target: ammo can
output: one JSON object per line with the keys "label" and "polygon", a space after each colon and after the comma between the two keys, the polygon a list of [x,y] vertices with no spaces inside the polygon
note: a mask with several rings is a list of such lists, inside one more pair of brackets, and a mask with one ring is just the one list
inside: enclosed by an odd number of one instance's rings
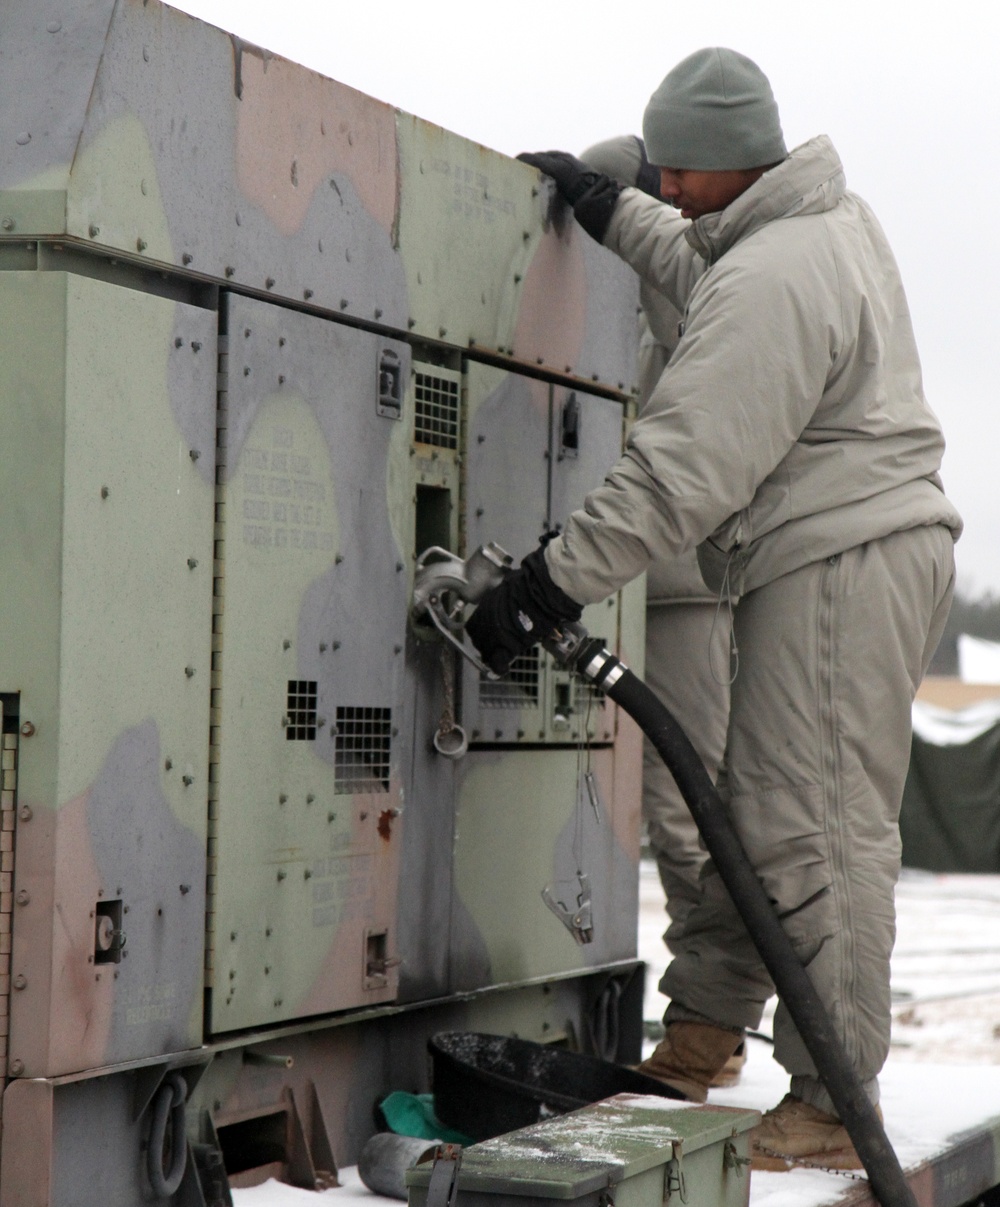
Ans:
{"label": "ammo can", "polygon": [[443,1207],[447,1201],[460,1207],[555,1207],[555,1203],[588,1207],[747,1207],[750,1183],[749,1132],[761,1119],[757,1111],[682,1103],[645,1095],[623,1094],[466,1148],[455,1165],[454,1179],[442,1177],[437,1165],[423,1164],[406,1173],[410,1207]]}

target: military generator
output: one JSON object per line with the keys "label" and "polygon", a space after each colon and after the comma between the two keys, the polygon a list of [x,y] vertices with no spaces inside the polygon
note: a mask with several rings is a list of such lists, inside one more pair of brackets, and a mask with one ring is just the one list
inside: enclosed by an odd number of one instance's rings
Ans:
{"label": "military generator", "polygon": [[[637,291],[631,272],[579,231],[538,172],[151,0],[7,0],[0,11],[0,390],[2,795],[0,799],[0,1204],[210,1203],[271,1174],[312,1187],[356,1159],[384,1094],[428,1090],[427,1038],[442,1029],[479,1030],[625,1059],[639,1055],[642,987],[636,952],[641,750],[638,729],[607,700],[536,650],[499,681],[477,672],[410,614],[416,559],[432,545],[461,557],[494,540],[520,559],[585,496],[619,455],[634,393]],[[587,610],[583,623],[641,670],[644,604],[640,585]]]}

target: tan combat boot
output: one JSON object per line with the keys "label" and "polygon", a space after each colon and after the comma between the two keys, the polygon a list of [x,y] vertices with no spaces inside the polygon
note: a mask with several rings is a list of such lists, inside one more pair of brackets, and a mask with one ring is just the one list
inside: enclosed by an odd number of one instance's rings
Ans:
{"label": "tan combat boot", "polygon": [[746,1042],[742,1041],[719,1072],[712,1080],[709,1088],[728,1088],[740,1083],[743,1067],[747,1059]]}
{"label": "tan combat boot", "polygon": [[[833,1169],[860,1170],[863,1166],[846,1129],[839,1118],[788,1094],[776,1107],[765,1113],[760,1124],[750,1132],[752,1170],[784,1171],[800,1166],[814,1166]],[[877,1115],[882,1118],[882,1111],[876,1106]]]}
{"label": "tan combat boot", "polygon": [[703,1103],[707,1100],[707,1090],[742,1040],[741,1033],[713,1025],[694,1022],[678,1021],[667,1024],[665,1035],[649,1058],[637,1066],[638,1071],[663,1082],[682,1093],[691,1101]]}

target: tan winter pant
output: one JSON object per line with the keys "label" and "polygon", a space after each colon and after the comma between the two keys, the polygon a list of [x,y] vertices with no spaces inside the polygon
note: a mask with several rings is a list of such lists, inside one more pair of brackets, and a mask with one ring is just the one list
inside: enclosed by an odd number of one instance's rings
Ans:
{"label": "tan winter pant", "polygon": [[[932,526],[896,533],[787,575],[741,598],[735,616],[740,668],[732,688],[726,768],[719,784],[742,842],[831,1016],[848,1054],[874,1102],[878,1097],[877,1075],[887,1057],[890,1034],[889,960],[895,936],[894,890],[900,863],[898,815],[909,757],[912,699],[944,627],[954,583],[953,540],[944,526]],[[666,1018],[701,1017],[729,1027],[756,1028],[773,986],[711,863],[703,872],[701,898],[686,922],[682,951],[667,969],[660,987],[672,1000]],[[833,1106],[786,1011],[779,1005],[775,1021],[775,1056],[792,1076],[791,1092],[824,1110]]]}
{"label": "tan winter pant", "polygon": [[[729,702],[729,655],[730,616],[725,606],[719,613],[714,602],[679,602],[648,605],[646,616],[645,682],[678,720],[714,780],[725,750]],[[691,814],[663,761],[647,739],[644,748],[642,812],[665,894],[670,922],[663,939],[670,951],[676,955],[687,917],[700,895],[699,876],[707,856]]]}

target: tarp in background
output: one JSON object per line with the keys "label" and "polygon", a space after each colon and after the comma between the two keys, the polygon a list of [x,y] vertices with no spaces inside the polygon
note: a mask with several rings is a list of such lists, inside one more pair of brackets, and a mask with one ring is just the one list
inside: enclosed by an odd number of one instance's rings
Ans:
{"label": "tarp in background", "polygon": [[957,636],[957,647],[959,676],[963,683],[989,684],[1000,684],[1000,643],[986,640],[962,633]]}
{"label": "tarp in background", "polygon": [[910,767],[905,787],[900,820],[903,866],[942,872],[1000,873],[1000,699],[992,699],[956,712],[917,702],[913,705],[913,736]]}

